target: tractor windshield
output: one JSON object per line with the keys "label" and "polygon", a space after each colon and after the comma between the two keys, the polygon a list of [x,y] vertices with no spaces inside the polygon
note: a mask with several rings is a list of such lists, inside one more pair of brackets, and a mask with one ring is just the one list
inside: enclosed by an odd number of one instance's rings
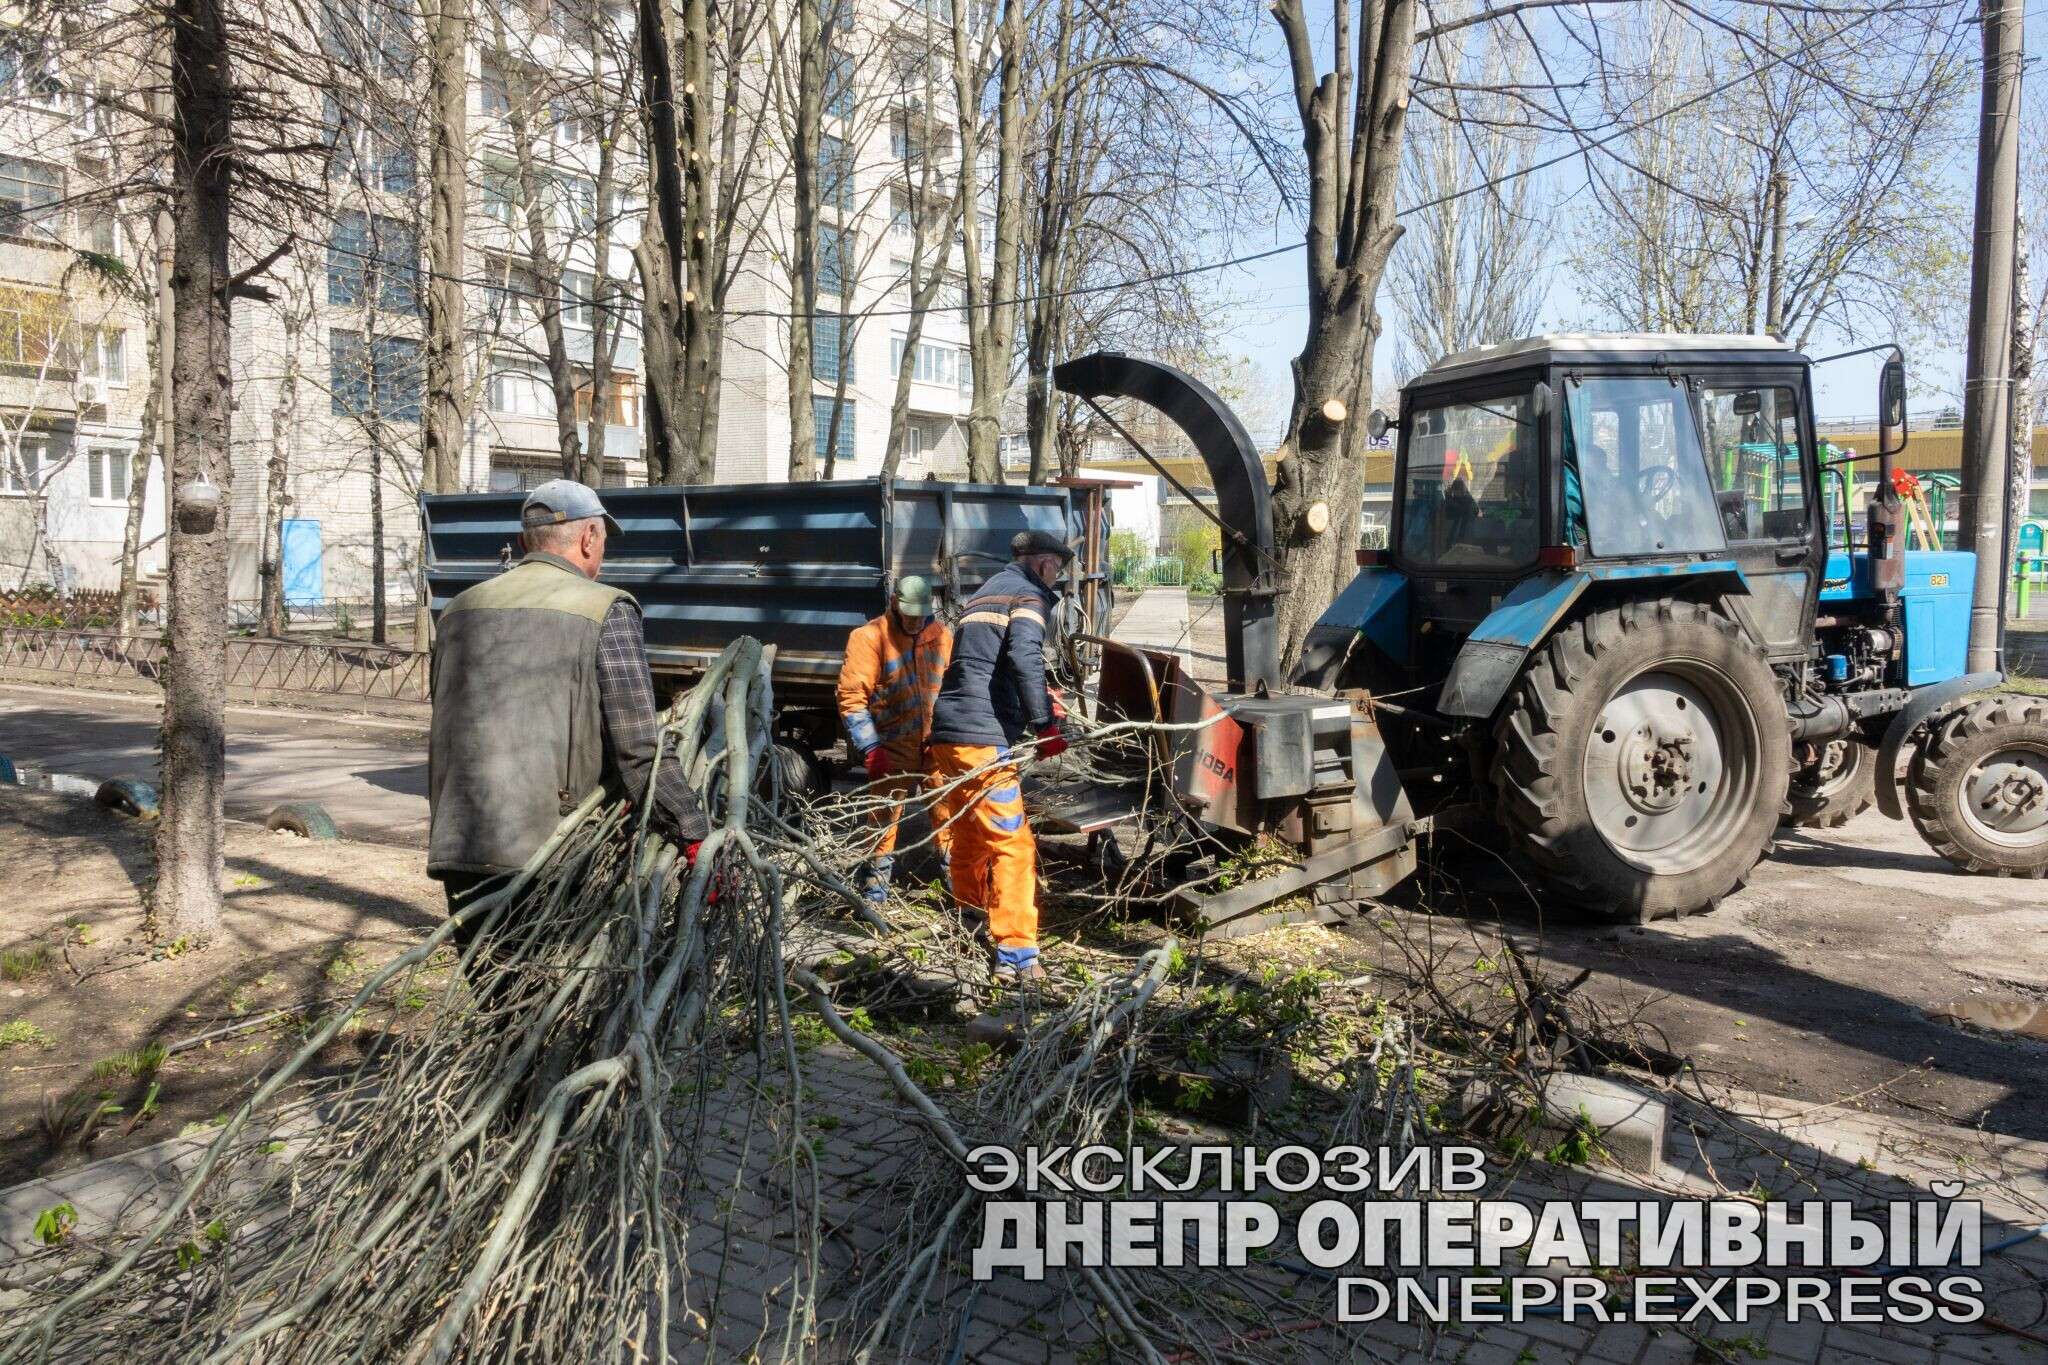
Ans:
{"label": "tractor windshield", "polygon": [[1401,556],[1415,569],[1516,571],[1530,565],[1538,548],[1538,433],[1527,394],[1414,409],[1407,418],[1406,463],[1403,479]]}
{"label": "tractor windshield", "polygon": [[1719,551],[1726,548],[1686,387],[1660,375],[1568,380],[1563,459],[1563,509],[1567,543],[1602,557],[1655,556]]}

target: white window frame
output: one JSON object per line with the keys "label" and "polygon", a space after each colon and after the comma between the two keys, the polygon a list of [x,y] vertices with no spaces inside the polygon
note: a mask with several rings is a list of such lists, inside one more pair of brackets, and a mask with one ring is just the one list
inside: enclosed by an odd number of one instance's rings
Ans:
{"label": "white window frame", "polygon": [[[560,310],[563,326],[585,332],[594,330],[596,276],[593,272],[565,269],[560,272]],[[579,279],[584,282],[580,292],[572,287],[572,279]]]}
{"label": "white window frame", "polygon": [[[532,362],[509,360],[495,361],[487,387],[488,405],[492,415],[532,420],[551,421],[556,417],[552,383],[544,368]],[[535,396],[531,411],[507,400],[516,390]]]}
{"label": "white window frame", "polygon": [[15,497],[32,497],[43,491],[48,477],[59,461],[51,456],[52,437],[38,434],[21,436],[16,449],[22,468],[22,475],[17,475],[15,458],[9,456],[4,446],[0,446],[0,496]]}
{"label": "white window frame", "polygon": [[[107,506],[126,506],[132,467],[133,450],[129,447],[110,445],[93,445],[87,449],[88,479],[88,501],[94,505]],[[110,491],[115,470],[119,470],[122,487],[118,495]],[[97,494],[91,491],[96,484],[102,491]]]}
{"label": "white window frame", "polygon": [[[112,388],[127,388],[129,383],[126,359],[126,329],[117,325],[84,329],[90,334],[81,341],[78,375],[83,378],[97,379]],[[111,358],[119,359],[118,376],[108,362]]]}

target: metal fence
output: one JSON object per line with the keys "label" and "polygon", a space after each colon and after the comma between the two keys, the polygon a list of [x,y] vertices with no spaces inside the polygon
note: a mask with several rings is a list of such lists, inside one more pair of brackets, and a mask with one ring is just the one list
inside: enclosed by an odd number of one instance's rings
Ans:
{"label": "metal fence", "polygon": [[[227,644],[227,685],[276,692],[416,701],[428,700],[429,669],[426,654],[369,644],[232,639]],[[160,681],[166,652],[161,636],[141,635],[123,643],[116,632],[9,627],[0,628],[0,667],[75,677]]]}

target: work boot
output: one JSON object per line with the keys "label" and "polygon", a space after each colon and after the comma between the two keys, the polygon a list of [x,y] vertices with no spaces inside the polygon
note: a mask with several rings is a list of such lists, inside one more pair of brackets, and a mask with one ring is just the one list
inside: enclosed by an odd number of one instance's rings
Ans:
{"label": "work boot", "polygon": [[1039,982],[1047,977],[1038,949],[1033,948],[996,948],[996,959],[991,970],[992,979],[999,984],[1015,982]]}
{"label": "work boot", "polygon": [[886,902],[893,869],[893,858],[883,857],[874,860],[868,864],[864,872],[861,887],[861,895],[872,905],[880,906]]}

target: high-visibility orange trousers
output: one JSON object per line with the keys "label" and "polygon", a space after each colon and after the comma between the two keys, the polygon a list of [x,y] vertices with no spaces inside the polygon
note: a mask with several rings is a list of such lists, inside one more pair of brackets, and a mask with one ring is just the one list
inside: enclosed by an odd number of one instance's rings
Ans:
{"label": "high-visibility orange trousers", "polygon": [[1018,766],[998,760],[1008,753],[994,746],[932,743],[927,750],[932,779],[942,786],[978,769],[984,769],[939,797],[934,822],[952,822],[952,891],[958,902],[987,912],[990,935],[998,949],[1035,949],[1038,941],[1038,918],[1035,899],[1035,843],[1025,819]]}
{"label": "high-visibility orange trousers", "polygon": [[[904,805],[914,801],[931,785],[931,779],[922,772],[892,773],[868,783],[862,795],[883,800],[889,804],[874,807],[872,818],[879,832],[871,858],[877,862],[890,858],[897,844],[898,828]],[[935,828],[934,845],[942,858],[948,857],[954,829],[942,825],[943,817],[935,808],[931,813]]]}

